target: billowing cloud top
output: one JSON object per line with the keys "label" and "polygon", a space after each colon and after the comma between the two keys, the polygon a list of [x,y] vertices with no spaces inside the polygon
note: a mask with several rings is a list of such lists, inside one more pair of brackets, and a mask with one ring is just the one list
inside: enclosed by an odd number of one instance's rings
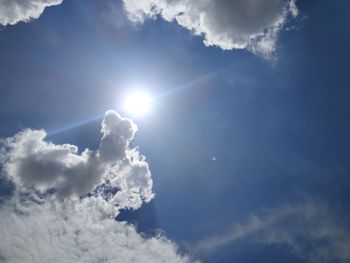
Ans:
{"label": "billowing cloud top", "polygon": [[196,35],[204,36],[204,44],[207,46],[218,46],[226,50],[247,48],[253,52],[267,57],[271,56],[275,50],[275,45],[278,32],[281,30],[289,15],[297,16],[298,10],[294,0],[227,0],[209,1],[187,0],[123,0],[125,9],[130,20],[136,22],[143,22],[147,17],[152,18],[160,16],[165,20],[170,22],[175,21],[180,25],[190,30]]}
{"label": "billowing cloud top", "polygon": [[[196,35],[204,36],[204,44],[207,46],[217,46],[225,50],[240,49],[247,49],[256,54],[269,58],[273,57],[276,47],[277,36],[280,30],[284,27],[285,23],[289,17],[295,17],[299,14],[294,0],[219,0],[215,1],[179,0],[123,0],[124,7],[130,20],[137,23],[143,23],[146,18],[155,18],[158,16],[169,22],[174,21],[191,31]],[[43,12],[46,7],[61,4],[63,0],[0,0],[0,25],[13,25],[21,21],[26,22],[39,17]]]}
{"label": "billowing cloud top", "polygon": [[139,208],[143,201],[149,201],[153,198],[151,174],[145,159],[136,148],[130,148],[129,144],[137,130],[137,126],[129,119],[123,118],[117,113],[113,111],[108,111],[102,123],[102,137],[100,147],[97,151],[86,149],[80,154],[77,146],[68,144],[59,145],[45,141],[46,132],[42,130],[33,130],[27,129],[4,141],[1,160],[4,174],[12,180],[21,192],[33,190],[43,193],[50,189],[54,189],[59,197],[64,198],[71,196],[83,196],[93,191],[103,192],[106,187],[115,189],[115,194],[109,198],[111,202],[121,208]]}
{"label": "billowing cloud top", "polygon": [[0,0],[0,25],[13,25],[21,21],[26,22],[30,21],[32,19],[37,19],[43,12],[46,7],[57,5],[61,4],[63,0]]}
{"label": "billowing cloud top", "polygon": [[69,144],[55,144],[45,140],[47,133],[42,130],[27,129],[1,142],[0,160],[1,170],[0,179],[4,176],[14,184],[15,190],[12,196],[0,204],[0,235],[3,239],[0,243],[0,262],[26,262],[30,263],[51,262],[162,262],[184,263],[190,261],[189,257],[178,254],[176,245],[161,235],[146,238],[136,232],[135,226],[113,220],[123,208],[136,209],[153,198],[151,174],[144,156],[140,154],[137,148],[131,148],[130,143],[138,128],[130,119],[124,118],[114,111],[108,111],[102,123],[100,148],[96,150],[86,149],[80,153],[77,146]]}

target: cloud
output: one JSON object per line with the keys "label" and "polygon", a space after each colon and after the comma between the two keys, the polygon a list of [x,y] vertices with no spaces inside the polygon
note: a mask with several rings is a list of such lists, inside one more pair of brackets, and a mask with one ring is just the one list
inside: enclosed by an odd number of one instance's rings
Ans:
{"label": "cloud", "polygon": [[100,148],[96,151],[86,149],[80,154],[77,146],[69,144],[58,145],[45,141],[46,132],[42,130],[34,130],[26,129],[11,137],[4,140],[0,160],[3,165],[3,173],[15,183],[22,192],[33,189],[42,193],[54,188],[58,196],[64,198],[74,195],[83,196],[93,191],[102,192],[107,187],[118,190],[110,197],[111,201],[122,208],[139,208],[143,201],[149,202],[154,196],[152,189],[153,181],[145,157],[140,154],[137,148],[130,148],[129,144],[137,130],[137,126],[129,119],[123,118],[116,112],[108,111],[102,123]]}
{"label": "cloud", "polygon": [[21,21],[23,22],[27,22],[33,19],[37,19],[43,12],[46,7],[48,7],[61,4],[63,0],[0,0],[0,25],[6,26],[7,25],[13,25]]}
{"label": "cloud", "polygon": [[116,160],[123,159],[127,156],[126,150],[128,147],[130,142],[134,137],[134,136],[137,131],[137,127],[130,119],[122,118],[117,114],[112,111],[108,111],[102,123],[102,127],[101,131],[103,135],[101,140],[100,155],[101,158],[106,161],[111,161]]}
{"label": "cloud", "polygon": [[102,262],[106,263],[125,262],[159,262],[180,263],[191,262],[188,257],[179,255],[176,245],[161,235],[147,238],[137,233],[134,227],[123,222],[118,222],[113,219],[113,207],[101,198],[90,197],[79,200],[70,199],[63,202],[55,200],[38,200],[32,202],[9,204],[0,208],[0,233],[1,237],[0,248],[0,262],[12,263],[26,262],[31,263],[60,262],[71,263],[75,262],[90,263]]}
{"label": "cloud", "polygon": [[255,53],[269,58],[275,51],[278,32],[282,29],[289,16],[294,17],[298,15],[298,10],[295,4],[295,0],[263,0],[259,1],[235,0],[206,1],[188,0],[123,0],[125,9],[130,20],[137,23],[142,23],[147,18],[155,18],[158,16],[169,22],[175,21],[181,26],[191,31],[196,35],[203,36],[205,46],[217,46],[225,50],[240,49],[247,49]]}
{"label": "cloud", "polygon": [[45,141],[46,131],[25,129],[12,137],[2,140],[0,159],[2,176],[12,181],[16,190],[0,204],[0,235],[3,239],[0,243],[0,261],[12,263],[23,262],[33,263],[48,262],[82,262],[86,263],[107,262],[176,262],[180,263],[191,262],[190,258],[179,253],[176,245],[162,235],[145,237],[138,233],[134,226],[114,219],[124,208],[138,209],[144,202],[148,202],[153,198],[151,173],[144,156],[140,154],[138,148],[131,148],[130,143],[137,130],[137,126],[129,119],[124,118],[114,111],[108,111],[102,123],[100,148],[96,150],[86,149],[80,153],[77,146],[69,144],[60,145]]}
{"label": "cloud", "polygon": [[350,262],[350,230],[347,223],[344,222],[336,216],[336,212],[331,210],[329,206],[323,203],[312,201],[298,206],[280,208],[283,210],[288,210],[294,214],[284,219],[284,221],[264,231],[261,241],[268,244],[284,244],[290,247],[295,254],[301,257],[310,259],[313,262]]}
{"label": "cloud", "polygon": [[198,253],[202,254],[211,253],[223,247],[245,238],[268,245],[279,244],[285,245],[289,247],[292,253],[302,258],[306,258],[313,262],[349,262],[350,258],[350,230],[346,223],[341,220],[337,217],[335,212],[327,205],[323,203],[309,199],[303,203],[292,205],[285,205],[269,211],[264,216],[253,216],[246,224],[238,224],[230,231],[227,234],[210,238],[202,241],[193,249]]}

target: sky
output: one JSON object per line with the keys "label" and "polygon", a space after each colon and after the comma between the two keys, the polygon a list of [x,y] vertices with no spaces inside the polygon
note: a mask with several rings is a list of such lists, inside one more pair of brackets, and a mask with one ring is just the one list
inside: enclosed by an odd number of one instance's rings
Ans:
{"label": "sky", "polygon": [[[68,262],[151,262],[326,263],[350,263],[350,161],[350,104],[350,85],[349,18],[350,2],[343,0],[207,0],[0,0],[0,262]],[[124,107],[129,95],[148,93],[148,97],[129,107]],[[135,115],[135,107],[148,100],[150,108]]]}

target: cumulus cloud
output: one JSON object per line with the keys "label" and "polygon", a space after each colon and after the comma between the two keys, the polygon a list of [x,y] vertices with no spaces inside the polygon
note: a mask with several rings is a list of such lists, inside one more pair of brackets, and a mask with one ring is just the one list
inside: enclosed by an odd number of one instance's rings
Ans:
{"label": "cumulus cloud", "polygon": [[7,25],[13,25],[21,21],[27,22],[33,19],[37,19],[43,12],[46,7],[48,7],[61,4],[63,0],[0,0],[0,25],[6,26]]}
{"label": "cumulus cloud", "polygon": [[336,216],[329,206],[321,202],[312,200],[308,200],[303,203],[292,205],[285,205],[269,211],[264,216],[254,216],[246,223],[237,225],[225,235],[218,236],[204,240],[195,247],[196,253],[211,253],[216,250],[240,240],[244,238],[270,245],[277,244],[288,246],[294,254],[302,258],[306,258],[313,262],[349,262],[350,258],[350,230],[347,224],[342,220]]}
{"label": "cumulus cloud", "polygon": [[129,142],[133,139],[136,131],[137,131],[137,127],[132,121],[128,119],[122,118],[117,114],[112,111],[108,111],[102,123],[102,127],[101,131],[103,135],[101,141],[100,156],[103,160],[110,161],[123,159],[127,156],[126,150],[129,146]]}
{"label": "cumulus cloud", "polygon": [[155,18],[158,16],[169,22],[175,21],[181,26],[191,31],[196,35],[204,36],[204,44],[207,46],[217,46],[225,50],[240,49],[248,49],[254,53],[269,57],[275,52],[277,36],[289,17],[294,17],[298,15],[298,10],[295,4],[295,0],[230,0],[208,1],[186,0],[123,0],[125,9],[130,20],[137,23],[142,23],[147,18]]}
{"label": "cumulus cloud", "polygon": [[2,140],[0,159],[2,176],[12,181],[15,187],[14,193],[0,204],[0,261],[13,263],[22,262],[34,263],[47,262],[83,262],[87,263],[106,262],[176,262],[180,263],[191,262],[190,258],[179,253],[176,245],[162,235],[147,238],[138,233],[133,225],[115,220],[121,209],[128,208],[136,209],[153,198],[151,174],[147,162],[137,148],[131,148],[130,143],[138,128],[130,119],[124,118],[114,111],[108,111],[102,123],[100,148],[96,150],[86,149],[80,153],[77,146],[68,144],[59,145],[45,140],[46,131],[25,129],[12,137]]}
{"label": "cumulus cloud", "polygon": [[100,149],[95,151],[87,149],[80,153],[77,146],[68,144],[59,145],[45,141],[46,132],[42,130],[33,130],[27,129],[3,141],[2,154],[0,160],[3,165],[3,173],[15,183],[17,188],[23,191],[34,190],[43,193],[51,189],[55,190],[58,196],[62,198],[74,195],[83,196],[93,191],[102,193],[106,187],[116,189],[114,195],[110,197],[111,202],[123,208],[139,208],[143,201],[150,201],[153,197],[152,188],[153,182],[145,157],[140,154],[137,148],[130,148],[129,144],[137,130],[137,126],[129,119],[123,118],[116,112],[108,111],[102,123]]}

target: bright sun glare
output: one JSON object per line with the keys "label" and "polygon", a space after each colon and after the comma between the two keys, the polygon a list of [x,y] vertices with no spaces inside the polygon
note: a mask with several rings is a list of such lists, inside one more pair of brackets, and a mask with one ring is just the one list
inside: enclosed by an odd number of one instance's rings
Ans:
{"label": "bright sun glare", "polygon": [[125,110],[129,112],[131,114],[137,116],[142,116],[148,114],[151,109],[152,102],[152,98],[147,92],[143,91],[134,91],[127,96],[125,100],[124,106]]}

